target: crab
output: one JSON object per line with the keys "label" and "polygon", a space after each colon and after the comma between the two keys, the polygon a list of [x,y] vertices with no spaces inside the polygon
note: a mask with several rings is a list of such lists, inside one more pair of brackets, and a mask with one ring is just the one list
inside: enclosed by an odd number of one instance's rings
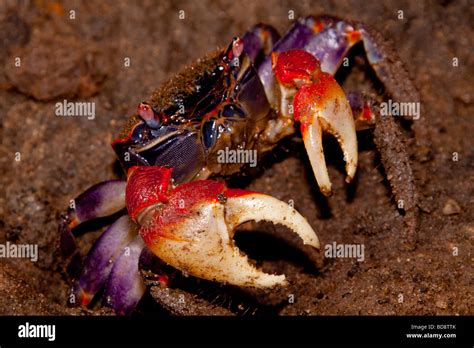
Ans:
{"label": "crab", "polygon": [[[200,59],[157,90],[148,101],[142,102],[112,145],[127,175],[127,181],[111,180],[94,185],[76,198],[60,222],[60,246],[68,274],[73,277],[72,297],[76,303],[87,307],[99,293],[103,293],[104,303],[120,314],[131,314],[146,290],[139,269],[139,260],[144,250],[148,250],[173,268],[195,277],[242,287],[270,288],[287,285],[285,276],[265,273],[253,265],[234,243],[233,236],[238,225],[251,220],[263,220],[286,226],[311,247],[319,249],[319,240],[309,223],[291,206],[270,196],[245,190],[229,188],[221,179],[241,171],[245,164],[221,161],[218,155],[222,149],[257,152],[259,158],[273,149],[281,139],[291,136],[299,129],[320,191],[325,195],[331,195],[331,184],[326,165],[322,140],[323,133],[329,133],[335,137],[343,151],[347,183],[351,182],[356,174],[358,152],[356,131],[375,127],[374,138],[396,199],[404,201],[406,228],[405,238],[408,244],[414,244],[417,217],[415,184],[402,138],[391,117],[380,117],[377,100],[359,92],[346,95],[334,76],[351,47],[362,42],[367,59],[381,82],[386,83],[387,93],[397,100],[418,100],[418,95],[407,75],[379,34],[362,24],[327,16],[309,16],[298,20],[281,38],[271,26],[258,24],[241,37],[235,37],[228,47]],[[96,241],[83,262],[80,257],[73,232],[75,227],[87,221],[115,214],[121,215]],[[167,284],[167,276],[161,276],[162,283]]]}

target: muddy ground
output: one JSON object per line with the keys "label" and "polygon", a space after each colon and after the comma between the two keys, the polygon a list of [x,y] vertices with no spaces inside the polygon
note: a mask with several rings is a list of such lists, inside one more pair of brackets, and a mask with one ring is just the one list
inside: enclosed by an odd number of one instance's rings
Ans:
{"label": "muddy ground", "polygon": [[[225,44],[235,35],[260,22],[272,23],[281,33],[290,26],[289,11],[299,15],[328,13],[362,21],[371,25],[392,41],[423,99],[428,137],[432,143],[432,159],[422,162],[417,159],[417,150],[410,128],[404,127],[422,207],[416,250],[407,252],[400,247],[404,219],[395,204],[370,132],[359,136],[360,158],[356,183],[346,186],[337,148],[328,143],[329,170],[335,194],[326,200],[318,191],[303,148],[297,138],[286,142],[247,186],[287,201],[293,199],[296,208],[311,222],[323,245],[337,243],[364,244],[365,261],[348,258],[333,259],[307,252],[289,241],[283,228],[264,225],[254,226],[255,232],[238,234],[236,238],[239,245],[267,271],[286,274],[291,282],[287,288],[268,293],[246,291],[178,276],[170,290],[153,287],[139,307],[138,313],[158,315],[177,314],[382,315],[473,314],[473,255],[474,229],[473,72],[473,7],[470,1],[391,2],[373,1],[87,1],[6,1],[0,2],[0,125],[2,142],[0,148],[0,243],[39,244],[38,262],[8,258],[0,261],[0,314],[111,314],[97,306],[91,310],[66,307],[69,284],[61,271],[57,248],[57,219],[70,200],[92,184],[120,175],[110,143],[138,103],[184,66],[207,52]],[[55,103],[64,99],[95,102],[97,115],[92,121],[84,117],[67,118],[55,116]],[[352,57],[352,72],[341,81],[345,90],[375,90],[363,59]],[[86,251],[101,231],[82,234],[79,238],[82,251]],[[178,303],[179,295],[184,295],[185,304]],[[242,186],[245,181],[234,180],[233,184]],[[130,58],[130,66],[124,66],[126,58]]]}

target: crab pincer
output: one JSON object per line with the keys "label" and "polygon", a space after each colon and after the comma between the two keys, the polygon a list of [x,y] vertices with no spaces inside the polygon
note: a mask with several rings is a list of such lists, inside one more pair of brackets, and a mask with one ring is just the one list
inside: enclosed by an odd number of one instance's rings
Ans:
{"label": "crab pincer", "polygon": [[343,151],[347,174],[346,181],[350,182],[354,177],[356,171],[358,158],[356,130],[350,105],[342,89],[332,75],[322,71],[318,60],[311,54],[302,50],[293,50],[281,53],[273,53],[273,68],[280,88],[281,98],[280,113],[289,118],[293,116],[294,120],[300,123],[300,128],[305,146],[317,181],[322,193],[328,196],[331,192],[331,184],[328,174],[322,144],[322,133],[327,132],[333,135],[338,141]]}
{"label": "crab pincer", "polygon": [[263,220],[284,225],[298,235],[304,243],[319,249],[319,240],[309,224],[295,209],[278,199],[259,193],[244,190],[227,188],[224,182],[205,180],[200,180],[174,186],[171,179],[172,169],[153,166],[149,167],[134,167],[129,170],[126,198],[128,213],[139,226],[139,233],[150,250],[162,260],[177,269],[199,278],[240,286],[269,287],[286,284],[285,276],[264,273],[249,262],[247,257],[238,249],[233,240],[235,229],[242,223],[252,220],[259,221]]}

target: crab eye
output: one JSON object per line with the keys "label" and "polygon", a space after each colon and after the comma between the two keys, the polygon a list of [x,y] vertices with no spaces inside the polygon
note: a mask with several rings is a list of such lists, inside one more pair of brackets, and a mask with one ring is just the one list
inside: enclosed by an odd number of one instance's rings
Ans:
{"label": "crab eye", "polygon": [[150,128],[158,128],[160,124],[159,123],[155,117],[154,111],[153,110],[150,105],[144,102],[143,102],[138,105],[138,114],[146,123]]}
{"label": "crab eye", "polygon": [[134,144],[143,144],[148,142],[153,137],[150,128],[148,127],[144,124],[138,124],[134,129],[131,136],[131,139]]}
{"label": "crab eye", "polygon": [[242,53],[244,48],[244,45],[243,40],[238,37],[235,37],[233,40],[232,47],[232,51],[234,56],[239,58]]}
{"label": "crab eye", "polygon": [[225,52],[223,59],[226,66],[225,68],[226,70],[229,68],[233,69],[234,68],[238,68],[240,64],[240,59],[242,55],[244,48],[244,44],[243,40],[238,37],[234,37],[231,44],[230,45]]}

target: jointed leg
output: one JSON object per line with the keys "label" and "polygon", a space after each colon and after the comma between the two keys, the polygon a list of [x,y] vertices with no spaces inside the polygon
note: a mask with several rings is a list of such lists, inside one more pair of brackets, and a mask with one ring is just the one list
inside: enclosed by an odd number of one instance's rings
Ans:
{"label": "jointed leg", "polygon": [[[335,74],[351,47],[357,43],[362,41],[369,62],[390,96],[399,102],[420,102],[419,94],[394,51],[377,32],[357,22],[350,22],[327,16],[317,17],[310,17],[301,18],[275,45],[272,57],[268,57],[258,68],[259,75],[271,104],[285,113],[285,103],[279,103],[286,99],[293,100],[295,111],[295,119],[301,116],[303,110],[303,121],[311,120],[302,127],[303,138],[317,178],[323,193],[330,190],[329,180],[326,175],[318,175],[326,170],[317,168],[324,167],[324,158],[319,138],[321,129],[333,133],[339,141],[345,153],[346,165],[351,159],[344,147],[348,148],[352,146],[348,136],[350,129],[346,113],[335,113],[341,108],[333,108],[334,115],[330,116],[331,112],[328,101],[337,97],[327,95],[327,87],[312,82],[325,75],[315,73],[318,69],[306,69],[308,64],[300,59],[294,63],[294,73],[288,83],[270,73],[270,68],[275,69],[276,57],[281,52],[300,49],[310,53],[320,62],[320,70],[324,73]],[[392,117],[381,117],[377,103],[357,93],[348,96],[354,116],[356,130],[375,127],[374,137],[375,143],[381,155],[382,161],[398,206],[405,210],[406,236],[405,241],[408,247],[414,247],[418,213],[416,193],[413,174],[409,161],[409,156],[399,128]],[[412,124],[422,157],[429,153],[429,145],[421,117]]]}
{"label": "jointed leg", "polygon": [[86,306],[90,303],[94,296],[104,285],[109,277],[111,271],[114,264],[124,247],[134,239],[137,235],[137,227],[131,220],[128,215],[124,215],[112,224],[108,228],[97,240],[89,252],[83,264],[80,276],[75,282],[73,286],[72,292],[74,296],[75,303]]}
{"label": "jointed leg", "polygon": [[118,212],[125,208],[125,192],[126,182],[117,180],[109,180],[93,186],[81,194],[73,201],[65,215],[61,217],[59,226],[60,240],[60,248],[63,259],[65,260],[67,273],[72,276],[76,276],[81,266],[81,259],[78,253],[74,235],[72,231],[74,227],[84,222],[97,218],[108,216]]}
{"label": "jointed leg", "polygon": [[413,249],[416,244],[416,232],[418,225],[418,218],[419,212],[417,202],[417,195],[414,177],[409,161],[409,156],[406,149],[406,144],[400,130],[393,117],[380,115],[380,109],[379,104],[374,98],[359,92],[348,93],[348,97],[355,120],[357,130],[371,128],[375,128],[374,133],[374,142],[381,156],[381,160],[387,176],[398,208],[404,211],[404,217],[405,227],[403,240],[404,246],[408,249]]}
{"label": "jointed leg", "polygon": [[145,293],[145,285],[139,270],[139,262],[140,256],[145,246],[143,240],[140,236],[136,235],[134,239],[129,242],[121,251],[118,257],[115,261],[105,288],[104,296],[105,304],[113,308],[118,315],[126,315],[131,313]]}

